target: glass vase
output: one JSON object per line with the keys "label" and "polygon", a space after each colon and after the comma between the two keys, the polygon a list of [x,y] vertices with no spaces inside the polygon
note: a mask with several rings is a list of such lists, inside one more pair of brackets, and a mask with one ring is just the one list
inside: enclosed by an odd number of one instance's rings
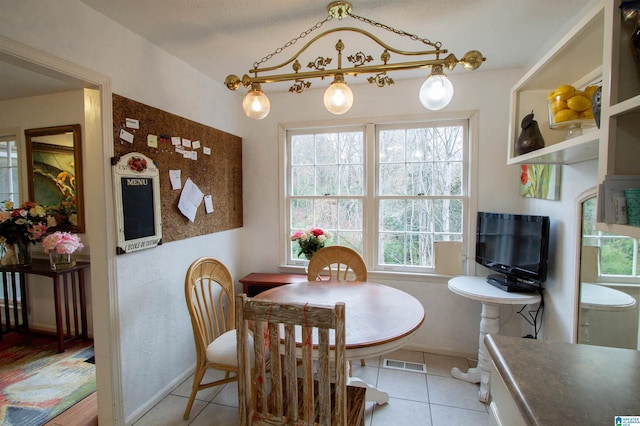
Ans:
{"label": "glass vase", "polygon": [[27,266],[31,265],[32,261],[31,254],[31,242],[18,241],[14,244],[13,248],[15,256],[15,266]]}
{"label": "glass vase", "polygon": [[52,270],[59,270],[64,269],[73,268],[76,264],[75,254],[64,254],[58,253],[54,250],[49,253],[50,259],[50,266]]}

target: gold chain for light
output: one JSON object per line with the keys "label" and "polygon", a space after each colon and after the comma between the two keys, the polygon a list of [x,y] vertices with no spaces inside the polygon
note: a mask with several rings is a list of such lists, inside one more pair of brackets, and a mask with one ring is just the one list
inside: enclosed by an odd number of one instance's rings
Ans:
{"label": "gold chain for light", "polygon": [[320,21],[313,26],[302,33],[298,37],[294,38],[288,42],[284,45],[278,48],[272,53],[267,55],[260,60],[253,63],[254,69],[258,69],[259,65],[269,60],[274,56],[280,53],[285,49],[295,44],[299,40],[305,37],[315,30],[320,28],[325,23],[333,19],[333,17],[329,15],[327,18],[322,21]]}
{"label": "gold chain for light", "polygon": [[440,42],[432,42],[428,39],[424,38],[421,38],[416,35],[406,32],[402,30],[398,30],[385,24],[379,23],[370,19],[359,16],[352,13],[347,16],[353,17],[353,18],[369,24],[375,27],[381,28],[394,33],[401,36],[406,36],[415,41],[419,41],[423,43],[433,47],[437,49],[441,49],[442,43]]}
{"label": "gold chain for light", "polygon": [[[425,38],[421,38],[414,34],[412,34],[402,30],[398,30],[392,27],[352,13],[349,13],[347,16],[371,25],[394,33],[398,35],[408,37],[412,40],[421,42],[437,49],[441,49],[442,43],[440,42],[433,42]],[[259,65],[269,60],[274,56],[280,53],[287,48],[297,43],[297,41],[307,36],[312,32],[322,27],[327,22],[334,18],[329,14],[323,21],[319,21],[313,26],[308,29],[282,46],[278,48],[273,52],[267,55],[260,60],[253,63],[253,68],[258,69]]]}

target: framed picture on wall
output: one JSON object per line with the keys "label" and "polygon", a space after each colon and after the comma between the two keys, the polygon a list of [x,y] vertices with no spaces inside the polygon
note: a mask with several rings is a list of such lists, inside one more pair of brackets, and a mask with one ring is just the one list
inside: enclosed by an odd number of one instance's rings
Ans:
{"label": "framed picture on wall", "polygon": [[561,168],[554,164],[532,164],[528,165],[521,165],[520,186],[520,195],[529,198],[536,198],[550,200],[559,200],[560,196],[560,176]]}

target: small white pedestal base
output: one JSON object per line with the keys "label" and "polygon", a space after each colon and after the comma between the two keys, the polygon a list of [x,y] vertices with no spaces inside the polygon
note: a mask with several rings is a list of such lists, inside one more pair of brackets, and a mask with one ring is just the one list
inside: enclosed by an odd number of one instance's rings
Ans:
{"label": "small white pedestal base", "polygon": [[489,398],[489,390],[492,365],[491,358],[484,344],[484,338],[486,334],[496,334],[499,330],[499,325],[500,309],[499,305],[484,302],[482,305],[479,340],[478,365],[476,368],[471,368],[465,373],[457,368],[453,368],[451,374],[455,378],[473,383],[480,383],[479,396],[479,400],[483,402],[488,402]]}
{"label": "small white pedestal base", "polygon": [[482,302],[482,306],[479,337],[478,364],[477,368],[470,368],[466,373],[457,368],[453,368],[451,374],[455,378],[473,383],[480,383],[479,398],[480,402],[488,402],[490,398],[490,385],[492,366],[492,361],[484,343],[484,337],[488,334],[498,334],[500,327],[500,304],[532,304],[541,302],[541,296],[536,293],[517,293],[504,291],[487,283],[485,277],[460,276],[449,280],[448,285],[449,290],[464,297]]}

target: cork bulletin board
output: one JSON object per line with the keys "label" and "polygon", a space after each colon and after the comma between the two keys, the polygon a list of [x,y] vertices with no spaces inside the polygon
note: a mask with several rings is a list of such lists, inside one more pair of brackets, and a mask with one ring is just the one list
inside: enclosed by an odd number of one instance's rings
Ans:
{"label": "cork bulletin board", "polygon": [[[152,159],[159,169],[162,228],[162,243],[170,242],[243,226],[242,183],[242,139],[236,136],[137,102],[113,93],[114,154],[116,158],[131,152],[139,152]],[[204,194],[204,199],[197,207],[191,221],[178,207],[183,188],[194,185]],[[173,189],[170,173],[175,185],[177,173],[180,188]],[[207,214],[207,207],[214,210]]]}

